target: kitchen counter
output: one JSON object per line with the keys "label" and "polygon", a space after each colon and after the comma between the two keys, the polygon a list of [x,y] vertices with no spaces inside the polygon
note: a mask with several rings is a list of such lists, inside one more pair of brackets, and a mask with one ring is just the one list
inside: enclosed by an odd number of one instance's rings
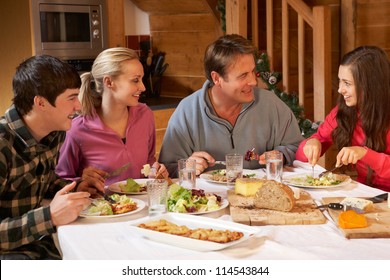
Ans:
{"label": "kitchen counter", "polygon": [[161,97],[142,97],[140,100],[141,103],[146,103],[153,111],[158,110],[173,108],[176,108],[179,103],[183,98],[167,97],[159,96]]}

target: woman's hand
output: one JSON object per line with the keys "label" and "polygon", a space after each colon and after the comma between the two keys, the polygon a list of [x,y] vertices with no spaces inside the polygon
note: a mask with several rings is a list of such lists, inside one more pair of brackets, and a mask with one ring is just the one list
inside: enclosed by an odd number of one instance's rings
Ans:
{"label": "woman's hand", "polygon": [[155,177],[158,177],[160,175],[164,177],[166,179],[168,179],[169,175],[168,171],[167,170],[167,169],[164,164],[160,164],[159,162],[155,162],[152,166],[156,171],[156,173]]}
{"label": "woman's hand", "polygon": [[77,188],[77,191],[86,191],[92,194],[96,194],[98,190],[99,191],[104,193],[105,191],[104,186],[105,188],[105,180],[108,173],[104,171],[94,167],[88,167],[83,170],[83,173],[79,184]]}
{"label": "woman's hand", "polygon": [[366,155],[367,151],[364,147],[358,146],[352,146],[350,147],[345,147],[341,149],[336,158],[336,166],[340,166],[341,164],[345,165],[352,164],[356,164],[358,160],[362,159],[365,155]]}
{"label": "woman's hand", "polygon": [[317,163],[321,155],[322,146],[319,140],[315,138],[310,138],[306,143],[303,148],[303,151],[308,160],[308,161],[313,167]]}

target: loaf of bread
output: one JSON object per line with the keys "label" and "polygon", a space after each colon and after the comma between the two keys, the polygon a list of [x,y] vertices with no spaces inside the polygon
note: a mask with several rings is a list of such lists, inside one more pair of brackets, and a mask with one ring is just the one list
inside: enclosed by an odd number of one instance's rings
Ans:
{"label": "loaf of bread", "polygon": [[255,195],[259,188],[261,188],[263,184],[266,180],[257,178],[237,178],[235,184],[235,193],[247,197],[252,197]]}
{"label": "loaf of bread", "polygon": [[255,195],[254,200],[254,206],[257,208],[268,209],[280,211],[288,212],[292,210],[295,204],[294,192],[287,185],[277,182],[273,180],[269,180],[264,183],[261,188],[259,188]]}

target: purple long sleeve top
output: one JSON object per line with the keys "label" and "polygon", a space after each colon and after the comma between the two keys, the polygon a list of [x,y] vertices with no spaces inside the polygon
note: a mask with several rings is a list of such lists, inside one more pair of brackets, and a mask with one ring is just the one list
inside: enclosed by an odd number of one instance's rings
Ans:
{"label": "purple long sleeve top", "polygon": [[104,124],[96,112],[91,116],[78,116],[73,120],[71,129],[67,132],[65,141],[60,151],[60,155],[56,171],[59,176],[67,179],[78,180],[81,176],[84,168],[91,166],[110,172],[131,161],[131,167],[120,174],[107,179],[106,184],[109,184],[131,178],[145,178],[141,173],[143,165],[149,163],[151,166],[155,161],[155,144],[156,140],[155,125],[153,113],[149,107],[139,102],[139,106],[129,107],[129,114],[126,132],[126,139],[122,139],[118,134]]}

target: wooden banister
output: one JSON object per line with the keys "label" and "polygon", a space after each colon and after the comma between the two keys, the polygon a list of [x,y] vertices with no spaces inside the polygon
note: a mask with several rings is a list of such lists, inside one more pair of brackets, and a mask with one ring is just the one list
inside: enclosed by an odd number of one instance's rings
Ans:
{"label": "wooden banister", "polygon": [[[273,68],[275,64],[274,45],[275,40],[273,22],[275,10],[274,4],[272,0],[266,0],[266,24],[267,52],[270,63],[271,70],[282,72],[283,82],[283,90],[290,93],[290,54],[293,49],[297,47],[298,65],[298,88],[300,105],[307,109],[308,106],[313,106],[313,121],[323,121],[331,108],[332,85],[331,76],[331,12],[329,6],[319,6],[309,7],[306,3],[301,0],[282,0],[282,5],[281,9],[282,13],[282,67],[281,71]],[[237,33],[247,38],[247,32],[248,0],[226,0],[226,34]],[[296,12],[298,16],[298,41],[297,46],[291,46],[289,19],[289,12]],[[312,49],[308,49],[305,45],[305,32],[308,25],[312,30],[313,38]],[[306,84],[311,84],[313,88],[313,105],[305,103],[307,91]],[[312,63],[313,81],[306,80],[305,64]],[[258,9],[258,5],[254,5],[252,0],[251,9]],[[312,60],[307,58],[307,53],[312,53]],[[258,15],[258,11],[251,11],[252,15]],[[252,28],[252,32],[258,32],[258,28]],[[256,38],[256,34],[252,34],[252,38]],[[324,161],[322,165],[326,165]]]}
{"label": "wooden banister", "polygon": [[226,34],[239,34],[243,36],[243,37],[247,37],[247,12],[248,5],[247,0],[226,0]]}
{"label": "wooden banister", "polygon": [[[292,10],[298,14],[298,44],[297,48],[298,60],[298,86],[300,105],[305,106],[305,90],[305,60],[307,52],[312,51],[313,55],[313,96],[314,94],[313,109],[314,121],[322,121],[331,108],[331,14],[329,6],[316,6],[311,8],[301,0],[282,0],[282,66],[283,88],[286,92],[290,92],[290,85],[289,81],[290,73],[289,57],[291,52],[289,18],[289,12]],[[226,33],[237,33],[247,38],[247,32],[248,0],[226,0]],[[273,15],[274,11],[273,0],[266,0],[266,15],[267,51],[269,58],[271,69],[273,69],[275,59],[274,54]],[[305,47],[305,23],[313,29],[313,49],[308,51]],[[259,13],[252,9],[258,9],[258,5],[253,3],[257,1],[251,0],[252,18]],[[257,34],[252,34],[252,38],[256,38],[255,46],[257,44]],[[252,32],[258,32],[258,28],[252,28]]]}
{"label": "wooden banister", "polygon": [[300,0],[286,0],[291,7],[301,16],[303,17],[304,21],[308,23],[312,28],[313,25],[313,13],[309,6],[307,4]]}

